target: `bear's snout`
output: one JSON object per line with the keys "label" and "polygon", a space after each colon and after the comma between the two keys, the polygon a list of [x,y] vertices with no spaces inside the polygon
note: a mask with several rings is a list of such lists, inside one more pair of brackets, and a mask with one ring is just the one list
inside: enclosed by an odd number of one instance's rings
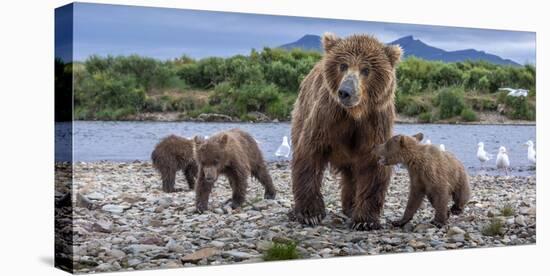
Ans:
{"label": "bear's snout", "polygon": [[359,100],[357,90],[358,92],[358,77],[354,74],[348,74],[343,80],[338,90],[338,97],[341,104],[347,107],[351,107],[357,104],[358,100]]}
{"label": "bear's snout", "polygon": [[204,168],[204,177],[205,181],[210,182],[210,183],[215,181],[217,178],[217,169],[214,167],[208,167]]}

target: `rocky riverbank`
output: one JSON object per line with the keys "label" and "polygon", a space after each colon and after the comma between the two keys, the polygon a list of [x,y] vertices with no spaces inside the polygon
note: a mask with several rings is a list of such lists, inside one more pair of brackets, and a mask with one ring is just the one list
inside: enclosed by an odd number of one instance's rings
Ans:
{"label": "rocky riverbank", "polygon": [[242,208],[234,210],[223,203],[232,195],[225,177],[220,178],[212,193],[208,213],[196,214],[194,206],[194,192],[188,190],[182,176],[178,175],[177,187],[183,188],[182,192],[167,194],[161,191],[159,177],[148,162],[119,163],[109,162],[77,163],[74,168],[75,183],[73,201],[78,205],[74,209],[74,269],[80,273],[106,271],[150,269],[263,261],[265,253],[274,243],[295,243],[298,255],[302,258],[325,258],[339,256],[363,255],[531,244],[536,243],[536,214],[535,177],[499,176],[471,176],[473,195],[463,215],[451,218],[448,226],[439,229],[429,224],[434,210],[425,202],[412,221],[403,228],[395,228],[388,222],[399,218],[403,214],[408,192],[408,177],[405,171],[398,171],[394,174],[382,217],[383,229],[369,232],[351,231],[348,226],[349,221],[341,212],[337,179],[327,171],[323,188],[328,213],[321,226],[310,228],[289,220],[287,214],[292,205],[289,168],[286,163],[270,163],[270,171],[279,193],[275,200],[264,200],[262,187],[255,180],[249,183],[247,202]]}

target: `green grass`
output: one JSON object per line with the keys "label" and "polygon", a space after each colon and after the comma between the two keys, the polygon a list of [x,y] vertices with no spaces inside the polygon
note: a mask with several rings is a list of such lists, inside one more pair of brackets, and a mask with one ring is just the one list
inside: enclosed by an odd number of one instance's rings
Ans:
{"label": "green grass", "polygon": [[501,215],[507,217],[515,215],[515,211],[512,205],[510,204],[505,204],[500,210]]}
{"label": "green grass", "polygon": [[502,234],[503,230],[503,226],[504,226],[501,220],[495,218],[491,220],[490,223],[485,226],[482,230],[482,234],[486,236],[497,236]]}
{"label": "green grass", "polygon": [[270,248],[265,252],[263,257],[265,261],[275,261],[284,260],[299,259],[300,256],[296,248],[296,243],[294,242],[288,243],[284,243],[274,242]]}

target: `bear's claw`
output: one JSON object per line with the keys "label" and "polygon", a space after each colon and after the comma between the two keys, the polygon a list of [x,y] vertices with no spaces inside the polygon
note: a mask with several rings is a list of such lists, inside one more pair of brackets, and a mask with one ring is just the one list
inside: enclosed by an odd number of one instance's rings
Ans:
{"label": "bear's claw", "polygon": [[442,228],[445,224],[444,222],[440,222],[438,221],[432,220],[430,223],[438,228]]}
{"label": "bear's claw", "polygon": [[320,224],[325,216],[325,214],[321,214],[314,216],[307,216],[303,214],[298,214],[294,213],[293,215],[289,213],[289,218],[294,219],[301,223],[309,226],[314,227]]}
{"label": "bear's claw", "polygon": [[265,193],[264,195],[264,199],[275,199],[276,195],[276,193]]}
{"label": "bear's claw", "polygon": [[376,222],[354,222],[351,226],[352,229],[358,231],[366,231],[382,229],[380,223]]}
{"label": "bear's claw", "polygon": [[304,217],[303,216],[302,223],[313,227],[319,225],[322,221],[324,216],[322,215],[316,215],[318,216],[310,217]]}
{"label": "bear's claw", "polygon": [[395,221],[392,221],[391,224],[395,227],[402,227],[406,224],[408,223],[406,222],[401,221],[403,220],[399,220]]}

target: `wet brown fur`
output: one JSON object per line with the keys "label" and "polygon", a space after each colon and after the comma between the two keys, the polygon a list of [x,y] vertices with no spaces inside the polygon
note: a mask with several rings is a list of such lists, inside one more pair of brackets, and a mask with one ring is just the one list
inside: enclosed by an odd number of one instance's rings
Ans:
{"label": "wet brown fur", "polygon": [[[374,145],[382,143],[391,137],[394,118],[395,67],[401,57],[401,49],[396,46],[387,46],[370,36],[364,35],[356,35],[342,39],[326,33],[323,38],[324,55],[302,82],[299,95],[292,113],[292,142],[293,148],[292,171],[292,185],[295,205],[293,215],[302,223],[310,225],[318,225],[326,213],[321,189],[323,173],[329,162],[341,175],[341,199],[344,213],[352,218],[354,228],[359,230],[380,229],[379,219],[391,174],[391,168],[379,165],[371,152]],[[352,107],[344,107],[338,101],[337,91],[344,76],[339,68],[342,63],[346,64],[351,72],[358,72],[367,67],[370,74],[360,76],[358,104]]]}
{"label": "wet brown fur", "polygon": [[199,164],[199,172],[196,190],[196,205],[197,211],[202,212],[208,209],[208,200],[214,184],[220,174],[224,174],[227,178],[232,189],[231,207],[235,208],[239,207],[244,203],[245,199],[248,177],[253,176],[262,184],[265,190],[264,197],[268,199],[275,199],[276,192],[261,152],[254,138],[244,131],[237,129],[231,129],[231,130],[219,133],[206,140],[194,139],[197,144],[196,158]]}
{"label": "wet brown fur", "polygon": [[393,223],[396,226],[402,226],[410,221],[426,196],[435,210],[435,216],[432,222],[436,226],[440,227],[446,224],[449,216],[448,203],[452,199],[454,203],[450,209],[450,213],[457,215],[462,212],[470,197],[470,188],[466,172],[461,162],[455,158],[453,154],[447,151],[441,151],[437,146],[420,144],[419,142],[424,136],[420,133],[413,137],[401,135],[397,135],[393,137],[384,144],[379,145],[374,149],[374,153],[382,158],[382,162],[389,165],[400,163],[404,164],[408,169],[410,180],[410,188],[407,206],[402,219]]}
{"label": "wet brown fur", "polygon": [[194,189],[196,176],[198,171],[198,166],[194,159],[194,142],[185,138],[171,135],[162,139],[156,146],[151,155],[152,162],[155,169],[161,174],[162,182],[162,188],[164,192],[174,192],[179,191],[175,187],[176,172],[180,170],[184,173],[187,182],[190,189]]}

